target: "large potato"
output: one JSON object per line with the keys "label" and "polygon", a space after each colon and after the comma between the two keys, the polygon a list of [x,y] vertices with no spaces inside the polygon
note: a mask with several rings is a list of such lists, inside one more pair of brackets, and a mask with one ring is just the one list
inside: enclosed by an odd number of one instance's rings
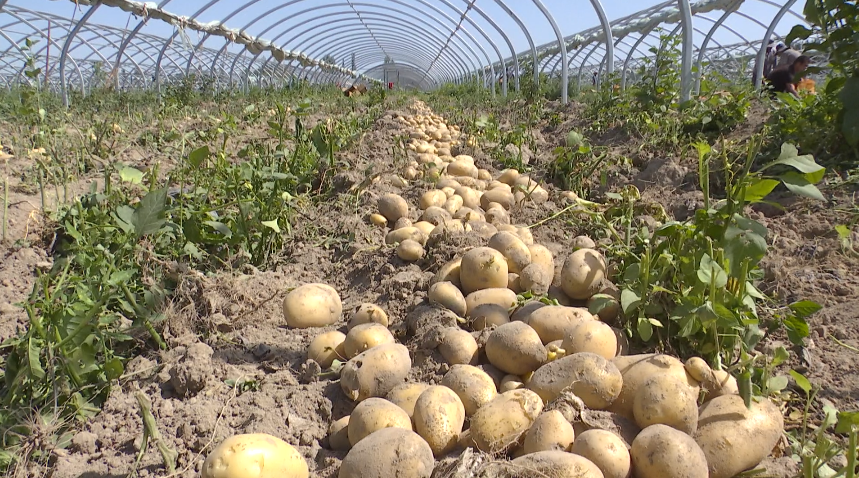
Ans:
{"label": "large potato", "polygon": [[[436,226],[444,223],[453,219],[451,214],[439,206],[431,206],[423,212],[420,218],[420,222],[427,222]],[[443,206],[444,202],[440,205]]]}
{"label": "large potato", "polygon": [[491,326],[499,326],[510,322],[508,308],[497,304],[489,303],[480,305],[474,308],[469,316],[471,329],[475,331],[479,331]]}
{"label": "large potato", "polygon": [[267,434],[242,434],[229,437],[219,444],[207,457],[202,466],[201,478],[230,478],[250,476],[254,478],[309,478],[309,470],[305,459],[297,449],[278,438]]}
{"label": "large potato", "polygon": [[390,343],[394,343],[395,339],[387,327],[377,323],[365,323],[356,326],[349,330],[346,336],[343,346],[347,358],[350,359],[365,351],[382,344]]}
{"label": "large potato", "polygon": [[427,441],[436,456],[442,455],[450,451],[456,446],[463,427],[466,416],[464,406],[457,394],[447,386],[431,386],[421,394],[415,404],[414,415],[415,431]]}
{"label": "large potato", "polygon": [[595,320],[593,315],[585,309],[572,307],[560,306],[546,306],[535,310],[523,320],[537,332],[544,344],[558,340],[565,340],[580,325],[586,322]]}
{"label": "large potato", "polygon": [[505,452],[512,446],[518,443],[522,436],[531,426],[540,414],[543,408],[543,403],[539,396],[530,390],[520,389],[502,393],[481,407],[470,419],[470,429],[472,438],[477,448],[484,452],[494,454]]}
{"label": "large potato", "polygon": [[340,320],[342,313],[342,303],[338,293],[334,288],[324,284],[313,283],[303,285],[288,293],[283,302],[283,312],[286,323],[289,327],[302,329],[306,328],[330,326]]}
{"label": "large potato", "polygon": [[417,400],[421,393],[427,389],[430,385],[423,383],[404,383],[395,387],[387,394],[385,398],[402,409],[411,417],[414,415],[414,407]]}
{"label": "large potato", "polygon": [[570,450],[574,454],[582,456],[593,462],[602,472],[605,478],[629,478],[631,474],[631,458],[628,448],[621,438],[609,431],[595,429],[586,431],[577,436]]}
{"label": "large potato", "polygon": [[352,448],[343,460],[337,478],[430,478],[435,465],[434,457],[431,449],[424,439],[414,432],[398,428],[384,428],[369,435]]}
{"label": "large potato", "polygon": [[408,375],[411,365],[411,360],[408,349],[403,345],[395,343],[387,343],[372,348],[356,356],[348,361],[341,371],[341,387],[346,395],[353,401],[360,402],[371,397],[383,397],[395,387],[403,382]]}
{"label": "large potato", "polygon": [[506,210],[510,210],[515,203],[515,198],[513,193],[502,188],[497,188],[484,192],[480,199],[480,204],[482,208],[488,212],[490,203],[496,203],[502,206]]}
{"label": "large potato", "polygon": [[508,265],[508,271],[514,273],[518,274],[531,263],[531,254],[529,249],[518,236],[510,232],[503,231],[497,233],[490,238],[488,246],[500,252],[506,260]]}
{"label": "large potato", "polygon": [[566,420],[561,412],[557,410],[545,411],[537,418],[532,426],[526,433],[524,443],[524,453],[528,454],[543,451],[559,450],[557,451],[568,451],[575,438],[575,433],[572,425]]}
{"label": "large potato", "polygon": [[599,292],[606,275],[606,262],[601,253],[593,249],[579,249],[570,255],[566,260],[561,272],[561,286],[566,295],[575,300],[585,300]]}
{"label": "large potato", "polygon": [[385,217],[390,223],[394,223],[402,217],[407,217],[409,213],[409,206],[405,199],[398,195],[394,194],[387,194],[380,197],[377,204],[379,211],[379,213]]}
{"label": "large potato", "polygon": [[529,326],[521,322],[511,322],[500,326],[490,333],[486,343],[485,352],[490,363],[501,370],[510,374],[523,375],[538,369],[547,359],[547,352],[536,332]]}
{"label": "large potato", "polygon": [[466,252],[462,258],[460,270],[460,280],[464,294],[469,294],[479,290],[491,288],[506,288],[508,279],[508,267],[506,259],[499,251],[488,247],[477,247]]}
{"label": "large potato", "polygon": [[461,400],[465,410],[466,416],[470,417],[482,406],[492,400],[497,395],[497,391],[495,383],[491,377],[484,371],[476,367],[469,365],[456,364],[452,366],[443,378],[440,384],[449,388],[455,392]]}
{"label": "large potato", "polygon": [[386,327],[389,325],[389,319],[387,313],[380,307],[371,303],[363,303],[357,307],[351,316],[346,328],[350,330],[358,325],[369,323],[375,323],[380,324]]}
{"label": "large potato", "polygon": [[461,317],[465,317],[467,311],[466,300],[459,288],[449,281],[437,282],[431,285],[428,292],[428,296],[430,303],[436,304],[446,308]]}
{"label": "large potato", "polygon": [[697,396],[700,388],[698,383],[686,371],[684,365],[679,359],[663,354],[645,354],[641,355],[620,356],[615,357],[612,361],[620,371],[623,377],[623,387],[617,398],[611,405],[610,410],[634,421],[634,399],[636,391],[648,380],[655,375],[671,375],[689,386],[693,395]]}
{"label": "large potato", "polygon": [[708,478],[708,462],[704,453],[695,441],[688,435],[665,425],[658,424],[645,428],[633,441],[630,453],[636,478]]}
{"label": "large potato", "polygon": [[523,304],[515,310],[510,315],[510,321],[521,321],[527,323],[528,319],[532,312],[536,310],[547,306],[547,305],[537,300],[532,300]]}
{"label": "large potato", "polygon": [[511,471],[518,474],[527,469],[528,476],[553,477],[598,478],[604,478],[603,474],[595,464],[586,458],[575,454],[554,450],[556,451],[542,451],[524,455],[515,459],[510,462]]}
{"label": "large potato", "polygon": [[633,409],[635,421],[642,429],[655,424],[664,424],[690,435],[696,431],[698,423],[697,395],[693,395],[693,391],[684,379],[683,381],[672,375],[655,375],[648,379],[634,394]]}
{"label": "large potato", "polygon": [[322,334],[314,338],[311,342],[308,348],[308,358],[315,361],[324,369],[329,369],[335,360],[344,360],[347,358],[343,344],[347,336],[338,331],[331,331]]}
{"label": "large potato", "polygon": [[536,370],[529,383],[529,388],[534,391],[547,403],[556,399],[566,387],[571,387],[571,391],[583,401],[585,405],[592,409],[600,410],[609,407],[616,399],[620,393],[623,386],[623,379],[620,372],[614,364],[600,356],[590,353],[580,353],[567,356],[549,363]]}
{"label": "large potato", "polygon": [[595,320],[591,320],[582,323],[573,329],[564,339],[563,349],[569,354],[585,352],[595,353],[609,360],[613,359],[617,355],[618,349],[618,343],[617,336],[612,328],[605,323]]}
{"label": "large potato", "polygon": [[431,207],[440,207],[444,204],[447,199],[447,197],[443,191],[436,189],[425,192],[420,199],[420,206],[421,210],[426,210]]}
{"label": "large potato", "polygon": [[438,349],[441,354],[449,365],[462,364],[469,364],[473,365],[477,364],[479,351],[477,342],[473,336],[467,331],[457,328],[447,328],[442,331],[441,340]]}
{"label": "large potato", "polygon": [[516,293],[506,287],[504,288],[492,288],[479,290],[469,294],[466,298],[466,306],[467,310],[466,314],[469,318],[472,312],[482,305],[493,304],[508,308],[508,309],[516,304]]}
{"label": "large potato", "polygon": [[553,280],[553,275],[550,273],[541,265],[532,263],[527,266],[520,272],[519,279],[519,287],[524,291],[531,291],[534,295],[541,296],[546,295],[548,292]]}
{"label": "large potato", "polygon": [[412,431],[412,421],[408,414],[400,407],[382,398],[368,398],[356,406],[350,416],[348,428],[348,438],[352,447],[372,433],[383,428],[395,427]]}
{"label": "large potato", "polygon": [[701,406],[699,412],[698,429],[694,436],[697,443],[701,448],[709,466],[709,478],[729,478],[755,467],[771,453],[784,432],[784,419],[779,409],[768,398],[753,402],[751,409],[746,407],[743,399],[738,395],[725,395],[714,398]]}

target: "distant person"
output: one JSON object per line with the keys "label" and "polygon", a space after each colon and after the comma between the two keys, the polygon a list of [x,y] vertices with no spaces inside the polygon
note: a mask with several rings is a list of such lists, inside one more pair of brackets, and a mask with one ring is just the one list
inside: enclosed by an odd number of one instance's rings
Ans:
{"label": "distant person", "polygon": [[[775,54],[775,49],[774,40],[770,39],[768,43],[765,54],[763,72],[763,78],[767,78],[774,68],[776,63],[777,58]],[[754,68],[752,74],[752,82],[754,86],[757,82],[757,72],[759,64],[756,57]]]}
{"label": "distant person", "polygon": [[773,93],[788,93],[799,98],[797,87],[800,81],[797,77],[806,70],[810,64],[810,57],[801,54],[790,66],[775,68],[767,78],[770,88]]}
{"label": "distant person", "polygon": [[776,48],[776,55],[777,57],[776,68],[791,66],[802,54],[802,53],[787,46],[780,41]]}

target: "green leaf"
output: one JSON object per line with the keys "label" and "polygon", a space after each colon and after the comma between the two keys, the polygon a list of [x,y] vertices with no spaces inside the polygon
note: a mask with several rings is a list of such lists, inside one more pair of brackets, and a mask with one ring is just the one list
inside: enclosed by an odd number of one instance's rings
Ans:
{"label": "green leaf", "polygon": [[106,374],[109,380],[114,380],[120,378],[124,372],[124,368],[122,362],[117,358],[113,358],[105,363],[104,368]]}
{"label": "green leaf", "polygon": [[120,179],[124,182],[134,184],[139,184],[143,181],[144,173],[136,168],[129,167],[124,167],[119,171]]}
{"label": "green leaf", "polygon": [[802,317],[796,316],[787,317],[784,322],[785,327],[788,333],[788,336],[792,343],[796,345],[801,345],[804,338],[808,337],[809,333],[809,325]]}
{"label": "green leaf", "polygon": [[191,152],[188,156],[187,160],[190,165],[195,169],[199,168],[202,164],[210,155],[210,150],[208,146],[203,146]]}
{"label": "green leaf", "polygon": [[615,298],[609,295],[605,294],[596,294],[588,301],[589,309],[590,314],[598,314],[606,308],[611,306],[615,306],[619,303]]}
{"label": "green leaf", "polygon": [[38,339],[31,335],[28,341],[28,363],[31,377],[29,378],[40,380],[44,378],[46,374],[41,365],[40,359],[41,347],[38,342]]}
{"label": "green leaf", "polygon": [[789,353],[785,347],[781,346],[776,348],[774,353],[771,365],[774,367],[776,367],[789,360]]}
{"label": "green leaf", "polygon": [[840,412],[837,414],[838,420],[835,431],[838,433],[845,434],[852,433],[855,428],[859,426],[859,412]]}
{"label": "green leaf", "polygon": [[794,172],[789,172],[778,176],[789,190],[795,194],[817,200],[824,201],[826,200],[818,188],[814,184],[810,183],[805,176]]}
{"label": "green leaf", "polygon": [[785,43],[789,44],[795,40],[799,39],[804,40],[808,38],[813,34],[812,30],[802,25],[796,25],[789,33],[785,39]]}
{"label": "green leaf", "polygon": [[704,254],[701,260],[697,274],[698,278],[703,284],[710,285],[713,280],[715,287],[722,288],[726,286],[728,281],[728,277],[723,268],[707,254]]}
{"label": "green leaf", "polygon": [[799,156],[797,148],[790,144],[784,142],[779,158],[763,167],[761,171],[765,170],[777,165],[783,165],[791,167],[803,173],[815,173],[825,168],[815,162],[813,156],[809,155]]}
{"label": "green leaf", "polygon": [[642,319],[638,322],[637,326],[637,330],[641,339],[646,342],[652,338],[653,332],[652,324],[647,320]]}
{"label": "green leaf", "polygon": [[624,314],[627,315],[641,304],[641,298],[633,291],[628,289],[624,289],[621,293],[621,307]]}
{"label": "green leaf", "polygon": [[166,221],[165,217],[167,196],[167,188],[163,188],[157,190],[151,191],[141,200],[139,205],[133,215],[132,222],[136,234],[138,238],[154,233],[160,230]]}
{"label": "green leaf", "polygon": [[843,89],[840,91],[839,96],[845,109],[848,110],[859,110],[859,77],[849,77],[845,82]]}
{"label": "green leaf", "polygon": [[842,127],[842,133],[850,146],[855,147],[859,146],[859,109],[852,109],[845,111]]}
{"label": "green leaf", "polygon": [[752,264],[757,264],[765,255],[768,247],[765,238],[749,230],[743,230],[732,226],[727,228],[725,233],[724,248],[724,255],[728,262],[728,267],[732,276],[738,277],[743,269],[742,266],[743,262],[747,260]]}
{"label": "green leaf", "polygon": [[834,228],[838,235],[840,239],[849,239],[851,236],[851,230],[848,226],[844,225],[836,225]]}
{"label": "green leaf", "polygon": [[232,237],[232,232],[229,227],[222,223],[217,221],[205,221],[204,224],[209,226],[213,228],[218,232],[227,238]]}
{"label": "green leaf", "polygon": [[780,375],[778,376],[772,377],[768,380],[767,384],[767,388],[771,391],[778,392],[784,390],[788,386],[789,382],[788,376]]}
{"label": "green leaf", "polygon": [[802,318],[807,318],[819,311],[823,308],[821,304],[808,300],[803,301],[795,302],[789,305],[789,307],[793,313]]}
{"label": "green leaf", "polygon": [[623,276],[624,282],[629,283],[634,282],[639,279],[641,267],[639,263],[636,263],[629,266],[624,272]]}
{"label": "green leaf", "polygon": [[806,377],[799,373],[794,370],[790,370],[789,373],[799,387],[808,395],[812,391],[812,386],[810,382]]}
{"label": "green leaf", "polygon": [[754,182],[747,187],[745,199],[750,203],[754,203],[758,202],[770,194],[779,183],[779,181],[771,179],[761,179]]}
{"label": "green leaf", "polygon": [[133,224],[134,216],[134,208],[127,205],[123,205],[116,208],[115,215],[118,225],[124,232],[128,233],[133,232],[134,228]]}
{"label": "green leaf", "polygon": [[277,233],[281,233],[281,230],[276,219],[271,221],[265,221],[261,222],[262,225],[273,230]]}

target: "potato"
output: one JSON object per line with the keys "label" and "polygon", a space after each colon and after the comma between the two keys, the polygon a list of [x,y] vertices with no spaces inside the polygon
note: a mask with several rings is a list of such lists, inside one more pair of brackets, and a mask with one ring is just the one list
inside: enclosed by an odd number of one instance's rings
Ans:
{"label": "potato", "polygon": [[536,295],[542,296],[547,294],[552,283],[553,279],[553,274],[549,273],[544,267],[538,264],[529,264],[520,272],[519,279],[519,285],[523,291],[530,291]]}
{"label": "potato", "polygon": [[395,387],[386,395],[386,399],[402,409],[411,417],[413,416],[415,403],[422,392],[428,388],[429,384],[419,383],[404,383]]}
{"label": "potato", "polygon": [[738,395],[725,395],[714,398],[700,407],[698,429],[694,436],[695,440],[702,450],[708,464],[710,478],[730,478],[744,471],[754,468],[770,454],[784,433],[784,419],[779,409],[767,398],[752,402],[751,410],[746,407],[743,399]]}
{"label": "potato", "polygon": [[510,374],[523,375],[536,370],[547,361],[547,352],[538,335],[530,326],[521,322],[511,322],[500,326],[490,333],[486,343],[485,352],[490,363],[501,370]]}
{"label": "potato", "polygon": [[598,315],[601,321],[611,324],[616,324],[620,311],[620,292],[616,285],[606,280],[597,294],[610,296],[612,300],[600,298],[594,296],[588,299],[587,307],[590,311]]}
{"label": "potato", "polygon": [[435,456],[440,456],[450,451],[457,445],[465,420],[465,411],[464,406],[457,394],[447,386],[431,386],[420,395],[415,404],[414,415],[415,431],[428,442]]}
{"label": "potato", "polygon": [[419,243],[411,239],[407,239],[400,243],[397,249],[397,254],[400,259],[409,262],[414,262],[424,257],[425,253],[423,246]]}
{"label": "potato", "polygon": [[350,421],[350,417],[348,415],[331,423],[328,430],[328,435],[329,445],[332,450],[341,451],[348,451],[351,447],[348,435],[348,425]]}
{"label": "potato", "polygon": [[618,344],[617,337],[614,330],[606,324],[595,320],[591,320],[582,323],[576,327],[565,337],[563,348],[569,354],[584,352],[591,352],[610,360],[615,357],[618,351]]}
{"label": "potato", "polygon": [[645,354],[641,355],[623,356],[615,357],[612,361],[620,371],[623,377],[623,387],[618,397],[611,405],[610,410],[623,416],[634,420],[634,400],[636,391],[648,380],[655,375],[672,375],[688,386],[693,395],[697,396],[699,392],[699,384],[687,373],[683,364],[679,359],[664,354]]}
{"label": "potato", "polygon": [[479,350],[477,343],[473,336],[467,331],[457,328],[448,328],[443,330],[440,344],[438,348],[441,354],[449,365],[462,364],[469,364],[473,365],[477,363]]}
{"label": "potato", "polygon": [[385,243],[389,245],[401,243],[407,240],[411,240],[417,242],[422,245],[426,244],[427,236],[422,233],[421,230],[413,226],[412,226],[394,230],[388,233],[385,238]]}
{"label": "potato", "polygon": [[487,303],[478,306],[474,308],[469,316],[471,329],[475,331],[479,331],[492,326],[499,326],[510,322],[508,308],[497,304]]}
{"label": "potato", "polygon": [[461,317],[465,317],[467,311],[466,300],[459,288],[455,286],[452,282],[446,281],[433,283],[429,289],[428,294],[429,302],[446,308]]}
{"label": "potato", "polygon": [[501,207],[491,208],[486,210],[485,218],[488,223],[497,227],[500,232],[503,226],[510,224],[510,219],[509,215],[507,211]]}
{"label": "potato", "polygon": [[346,360],[346,353],[343,344],[347,336],[338,331],[331,331],[319,335],[312,340],[308,348],[308,358],[318,363],[322,369],[326,369],[330,368],[335,359]]}
{"label": "potato", "polygon": [[484,192],[480,199],[480,206],[488,213],[490,203],[496,203],[506,210],[510,210],[515,203],[515,199],[513,193],[501,188],[497,188]]}
{"label": "potato", "polygon": [[[447,211],[441,207],[431,206],[424,211],[420,218],[420,222],[427,222],[433,224],[435,226],[451,220],[453,219],[452,215]],[[443,201],[442,206],[445,205]]]}
{"label": "potato", "polygon": [[386,194],[379,198],[377,205],[380,214],[384,216],[389,222],[394,223],[402,217],[407,217],[409,214],[409,206],[405,199],[398,195],[394,194]]}
{"label": "potato", "polygon": [[480,198],[482,195],[475,190],[469,187],[462,186],[455,189],[456,195],[462,198],[463,202],[463,206],[468,208],[472,210],[477,209],[480,205]]}
{"label": "potato", "polygon": [[738,395],[739,393],[737,381],[733,376],[726,372],[721,370],[713,370],[714,382],[707,391],[704,400],[708,401],[720,396],[727,395]]}
{"label": "potato", "polygon": [[630,454],[636,478],[708,478],[707,458],[696,442],[688,435],[665,425],[657,424],[644,429],[633,441]]}
{"label": "potato", "polygon": [[520,389],[524,389],[525,385],[522,378],[516,375],[508,374],[501,379],[498,389],[499,393],[502,393],[514,390]]}
{"label": "potato", "polygon": [[522,305],[510,314],[510,321],[522,321],[527,323],[528,317],[536,310],[547,306],[547,305],[537,300],[532,300]]}
{"label": "potato", "polygon": [[541,266],[553,279],[555,272],[555,265],[552,253],[549,249],[542,245],[538,244],[532,244],[528,246],[531,258],[531,264],[535,264]]}
{"label": "potato", "polygon": [[403,345],[395,343],[386,343],[367,350],[351,359],[346,363],[341,371],[340,385],[346,395],[353,401],[360,402],[371,397],[383,397],[395,387],[403,382],[408,375],[411,365],[411,360],[408,349]]}
{"label": "potato", "polygon": [[430,237],[434,237],[443,234],[460,234],[466,232],[465,224],[460,220],[449,220],[443,222],[436,226],[430,234]]}
{"label": "potato", "polygon": [[356,326],[349,330],[344,341],[343,346],[347,358],[350,359],[365,351],[382,344],[390,343],[394,343],[395,339],[387,327],[377,323],[365,323]]}
{"label": "potato", "polygon": [[466,297],[467,317],[479,306],[486,304],[495,304],[509,308],[515,305],[517,301],[515,292],[505,287],[506,288],[492,288],[479,290],[470,294]]}
{"label": "potato", "polygon": [[526,469],[529,476],[554,477],[597,478],[605,478],[597,466],[585,457],[562,451],[554,450],[552,451],[543,451],[526,454],[511,461],[509,466],[512,472],[521,472]]}
{"label": "potato", "polygon": [[333,324],[340,320],[342,312],[342,303],[339,295],[335,289],[325,284],[313,283],[300,286],[287,294],[283,301],[283,312],[286,323],[290,327],[300,329],[318,327],[325,327]]}
{"label": "potato", "polygon": [[425,211],[431,207],[440,207],[444,204],[447,199],[447,195],[442,191],[438,189],[434,189],[426,192],[422,195],[419,202],[421,210]]}
{"label": "potato", "polygon": [[408,218],[406,217],[402,217],[398,219],[394,225],[393,230],[400,229],[407,227],[412,227],[413,225],[412,221]]}
{"label": "potato", "polygon": [[517,227],[516,234],[529,249],[530,251],[530,247],[535,244],[534,241],[533,235],[531,231],[528,227]]}
{"label": "potato", "polygon": [[547,403],[556,399],[566,387],[571,387],[571,391],[583,401],[585,405],[592,409],[599,410],[605,409],[613,403],[620,393],[623,386],[623,379],[619,370],[613,363],[596,354],[588,353],[579,353],[566,356],[545,365],[536,370],[529,383],[529,388],[534,391]]}
{"label": "potato", "polygon": [[519,273],[527,266],[531,263],[531,258],[530,251],[521,239],[513,233],[507,232],[499,232],[490,238],[488,246],[500,252],[504,257],[508,265],[508,271],[514,273]]}
{"label": "potato", "polygon": [[479,408],[493,399],[497,394],[495,382],[486,372],[474,366],[461,364],[454,364],[444,376],[440,384],[454,391],[462,402],[467,417],[471,417]]}
{"label": "potato", "polygon": [[417,434],[412,431],[396,428],[384,428],[369,435],[352,448],[343,460],[337,478],[388,478],[392,477],[403,478],[430,478],[435,465],[433,453],[426,441]]}
{"label": "potato", "polygon": [[508,281],[507,288],[514,292],[516,295],[520,294],[524,292],[521,286],[520,281],[520,275],[512,273],[508,273]]}
{"label": "potato", "polygon": [[538,334],[544,344],[558,340],[564,340],[580,325],[586,322],[593,321],[593,316],[586,309],[562,306],[547,306],[535,310],[528,316],[524,319]]}
{"label": "potato", "polygon": [[506,260],[500,252],[492,248],[486,247],[477,247],[466,252],[462,257],[460,277],[463,293],[468,294],[482,289],[497,288],[505,288],[507,284],[508,265]]}
{"label": "potato", "polygon": [[575,251],[579,249],[596,249],[596,244],[590,237],[586,236],[578,236],[573,239],[571,244],[571,248]]}
{"label": "potato", "polygon": [[528,454],[543,451],[549,451],[553,450],[564,451],[568,451],[575,438],[575,434],[572,425],[566,420],[561,412],[557,410],[545,411],[537,418],[532,426],[526,433],[524,443],[524,453]]}
{"label": "potato", "polygon": [[512,169],[503,170],[497,180],[500,182],[509,186],[515,184],[515,181],[519,178],[520,174],[518,170]]}
{"label": "potato", "polygon": [[561,272],[561,286],[563,290],[571,299],[580,300],[588,299],[600,290],[606,275],[606,263],[601,253],[593,249],[579,249],[567,258]]}
{"label": "potato", "polygon": [[201,478],[309,478],[308,466],[304,458],[297,449],[278,438],[270,435],[261,434],[241,434],[232,436],[226,439],[210,452],[203,464]]}
{"label": "potato", "polygon": [[369,215],[369,221],[374,225],[379,227],[383,227],[387,226],[388,222],[388,221],[385,217],[380,214],[374,214],[376,213]]}
{"label": "potato", "polygon": [[436,274],[431,282],[433,284],[440,282],[449,282],[459,288],[461,285],[461,258],[457,258],[443,265]]}
{"label": "potato", "polygon": [[462,208],[464,203],[463,198],[455,194],[446,200],[445,204],[441,207],[450,214],[453,215],[461,208]]}
{"label": "potato", "polygon": [[387,313],[380,307],[374,304],[368,303],[363,303],[357,307],[351,316],[347,328],[350,330],[358,325],[368,323],[377,323],[387,327],[389,324],[389,319]]}
{"label": "potato", "polygon": [[587,458],[597,466],[606,478],[629,478],[631,474],[631,460],[629,451],[622,439],[613,433],[605,430],[592,429],[584,432],[577,436],[570,449],[571,453]]}
{"label": "potato", "polygon": [[502,453],[518,442],[522,436],[531,426],[540,414],[543,408],[543,403],[539,396],[527,389],[510,391],[500,394],[477,410],[470,420],[471,436],[477,448],[481,451],[492,454]]}
{"label": "potato", "polygon": [[408,414],[400,407],[382,398],[368,398],[356,406],[351,414],[348,429],[348,438],[352,447],[372,433],[381,429],[394,427],[412,431],[412,421]]}
{"label": "potato", "polygon": [[682,383],[677,377],[670,375],[654,375],[649,379],[635,392],[633,404],[633,412],[636,423],[643,429],[651,425],[660,424],[669,426],[692,436],[697,429],[698,419],[697,397],[683,380]]}

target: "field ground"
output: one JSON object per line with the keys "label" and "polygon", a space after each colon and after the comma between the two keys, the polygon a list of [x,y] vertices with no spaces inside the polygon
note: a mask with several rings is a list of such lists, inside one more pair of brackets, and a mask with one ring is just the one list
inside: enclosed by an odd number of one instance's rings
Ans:
{"label": "field ground", "polygon": [[[177,476],[196,477],[211,446],[236,433],[270,433],[298,446],[316,477],[334,477],[345,453],[327,450],[327,428],[332,421],[349,414],[354,404],[345,397],[336,379],[322,378],[305,352],[310,341],[320,330],[294,330],[286,328],[280,306],[286,290],[311,282],[327,283],[339,291],[346,314],[363,302],[379,304],[391,317],[392,329],[400,332],[409,313],[426,298],[427,287],[437,269],[474,240],[456,234],[444,237],[417,263],[402,262],[384,241],[385,230],[369,224],[366,217],[382,193],[399,192],[413,205],[430,184],[417,180],[399,188],[391,178],[403,165],[395,153],[400,126],[393,118],[410,110],[390,102],[357,144],[337,154],[342,166],[332,182],[333,188],[325,197],[297,201],[281,256],[268,267],[243,266],[214,273],[184,271],[168,307],[166,320],[158,326],[168,350],[151,349],[127,363],[121,385],[113,387],[101,413],[77,429],[68,448],[55,450],[46,467],[33,462],[16,469],[20,476],[108,478],[126,476],[134,468],[144,431],[135,394],[140,390],[151,399],[154,417],[166,443],[179,453]],[[844,411],[859,402],[859,257],[846,251],[834,228],[857,213],[853,189],[835,184],[819,187],[827,199],[824,203],[775,193],[784,210],[767,205],[753,207],[748,215],[769,228],[769,251],[762,264],[764,275],[759,287],[779,305],[809,299],[824,307],[809,319],[811,331],[804,348],[794,347],[781,332],[765,338],[764,351],[783,345],[797,353],[778,370],[794,369],[823,387],[817,407],[829,403]],[[8,241],[0,246],[0,342],[23,330],[28,318],[18,304],[28,299],[39,273],[51,270],[57,229],[40,212],[42,197],[32,175],[34,161],[18,150],[9,161]],[[613,167],[603,188],[594,183],[593,198],[634,183],[641,191],[643,201],[661,204],[670,216],[684,221],[703,205],[694,151],[658,155],[631,136],[608,133],[590,141],[630,161]],[[516,224],[532,225],[535,241],[548,247],[558,258],[567,255],[573,238],[590,229],[569,212],[558,188],[546,180],[550,201],[539,205],[530,204],[511,213]],[[145,170],[157,164],[162,175],[174,168],[184,147],[174,143],[140,145],[139,138],[158,134],[159,125],[119,124],[125,130],[114,138],[113,152],[107,159]],[[545,117],[556,116],[529,131],[538,149],[528,154],[533,177],[541,178],[568,130],[583,127],[578,105],[566,107],[551,103],[545,106]],[[411,350],[414,363],[410,379],[437,382],[448,368],[433,350],[424,350],[420,338],[403,335],[403,341]],[[71,198],[105,182],[98,167],[68,183],[66,191],[46,188],[45,199],[52,210],[58,196]],[[227,149],[230,161],[251,140],[266,140],[265,117],[242,123]],[[140,460],[138,476],[164,476],[163,461],[152,445]],[[506,167],[480,147],[463,150],[495,176]],[[768,459],[769,476],[794,476],[798,468],[787,456]],[[755,131],[766,114],[762,113],[734,132],[738,139]],[[189,132],[208,120],[204,114],[174,126]],[[12,125],[0,125],[0,140],[14,144]],[[788,414],[787,428],[799,427],[798,417]],[[34,428],[49,436],[53,424],[40,424]],[[87,127],[71,119],[69,130]]]}

